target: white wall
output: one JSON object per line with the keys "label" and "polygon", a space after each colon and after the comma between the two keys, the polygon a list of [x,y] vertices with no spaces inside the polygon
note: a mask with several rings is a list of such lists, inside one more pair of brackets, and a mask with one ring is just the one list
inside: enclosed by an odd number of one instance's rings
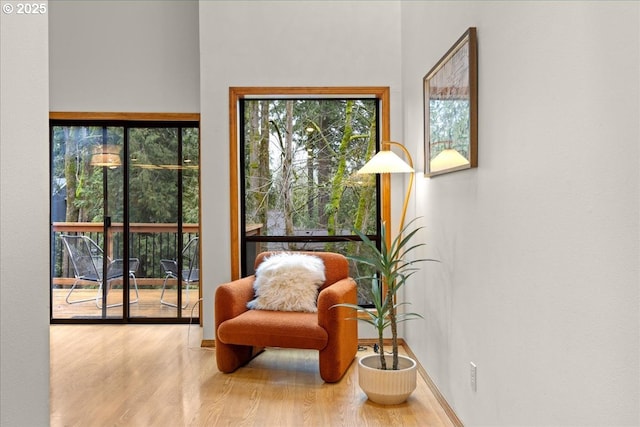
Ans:
{"label": "white wall", "polygon": [[[479,169],[428,179],[418,178],[415,211],[427,227],[425,255],[439,258],[443,263],[429,265],[409,290],[409,298],[427,314],[425,320],[407,326],[406,340],[466,425],[639,425],[639,232],[640,2],[404,2],[402,8],[404,135],[418,157],[422,159],[422,77],[469,26],[477,26],[479,58]],[[474,394],[470,386],[470,360],[478,365],[478,389]]]}
{"label": "white wall", "polygon": [[200,6],[202,169],[202,232],[203,274],[207,282],[204,286],[204,339],[213,339],[213,296],[216,285],[230,280],[229,191],[229,126],[228,107],[230,86],[391,86],[391,133],[393,138],[401,138],[399,2],[321,1],[295,2],[265,1],[201,1]]}
{"label": "white wall", "polygon": [[[0,12],[0,289],[0,426],[43,426],[49,424],[49,300],[46,285],[49,280],[48,221],[48,72],[47,15],[19,15],[15,8],[12,13]],[[2,2],[4,6],[16,3]],[[47,1],[37,2],[46,6]]]}
{"label": "white wall", "polygon": [[50,60],[50,111],[115,112],[199,112],[199,55],[198,32],[198,2],[194,0],[184,1],[71,1],[55,0],[50,7],[50,44],[52,54]]}

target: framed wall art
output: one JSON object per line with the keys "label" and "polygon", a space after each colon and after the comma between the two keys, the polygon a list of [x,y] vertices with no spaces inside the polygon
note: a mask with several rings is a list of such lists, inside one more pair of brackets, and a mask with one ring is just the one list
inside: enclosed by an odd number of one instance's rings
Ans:
{"label": "framed wall art", "polygon": [[433,176],[477,167],[478,123],[478,85],[477,42],[476,27],[470,27],[426,75],[423,80],[424,102],[425,168],[425,176]]}

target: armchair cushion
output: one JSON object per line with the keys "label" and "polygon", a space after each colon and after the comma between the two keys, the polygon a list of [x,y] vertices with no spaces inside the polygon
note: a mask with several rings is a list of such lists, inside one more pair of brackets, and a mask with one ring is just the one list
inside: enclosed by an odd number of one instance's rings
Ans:
{"label": "armchair cushion", "polygon": [[266,258],[258,267],[256,271],[256,278],[254,284],[255,298],[246,304],[249,309],[302,312],[317,312],[317,305],[318,289],[325,281],[325,266],[321,258],[307,254],[283,252],[274,254]]}
{"label": "armchair cushion", "polygon": [[241,345],[250,345],[258,347],[275,347],[313,349],[320,350],[327,346],[328,336],[327,331],[318,324],[317,315],[313,313],[272,311],[264,310],[249,310],[241,315],[226,321],[219,327],[218,336],[224,342],[230,342]]}

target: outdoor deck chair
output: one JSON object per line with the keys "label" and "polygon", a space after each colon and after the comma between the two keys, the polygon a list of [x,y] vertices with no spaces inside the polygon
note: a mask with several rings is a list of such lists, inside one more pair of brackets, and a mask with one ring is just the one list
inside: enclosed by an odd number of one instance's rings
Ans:
{"label": "outdoor deck chair", "polygon": [[[183,268],[186,264],[188,267],[182,269],[181,279],[186,286],[186,292],[185,303],[182,307],[183,309],[187,307],[189,303],[189,289],[191,284],[199,282],[199,237],[193,237],[182,250]],[[168,259],[162,259],[160,262],[165,272],[165,276],[160,299],[161,304],[177,308],[177,304],[164,300],[164,296],[169,278],[178,279],[178,264],[176,260]]]}
{"label": "outdoor deck chair", "polygon": [[[95,300],[97,308],[102,308],[100,301],[102,299],[103,271],[103,251],[98,244],[88,237],[81,235],[76,236],[72,235],[60,235],[67,251],[74,270],[75,281],[66,297],[66,303],[73,304]],[[111,260],[107,257],[108,264],[107,269],[107,292],[109,291],[113,280],[123,278],[124,265],[124,259],[119,259]],[[80,282],[91,282],[99,284],[97,293],[95,297],[73,300],[69,299]],[[128,273],[129,277],[133,279],[135,294],[135,299],[129,301],[132,304],[138,302],[139,296],[139,292],[135,275],[140,263],[138,258],[129,258]],[[121,303],[106,305],[109,308],[123,305]]]}

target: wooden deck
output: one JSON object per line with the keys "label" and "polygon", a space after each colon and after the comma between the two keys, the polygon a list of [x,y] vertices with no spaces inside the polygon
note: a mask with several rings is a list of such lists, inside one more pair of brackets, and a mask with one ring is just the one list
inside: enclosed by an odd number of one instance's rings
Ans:
{"label": "wooden deck", "polygon": [[[53,298],[52,305],[53,319],[101,319],[103,310],[96,306],[95,300],[80,303],[68,304],[65,300],[70,288],[53,289]],[[161,289],[153,288],[139,288],[139,302],[130,304],[130,316],[140,318],[177,318],[177,308],[168,306],[160,303]],[[190,288],[189,293],[189,304],[182,312],[182,318],[199,317],[200,305],[198,301],[198,289]],[[71,300],[95,297],[97,289],[77,289],[72,293]],[[122,289],[114,289],[109,293],[108,304],[122,302]],[[122,318],[123,306],[107,308],[107,318]],[[165,300],[175,303],[177,294],[175,289],[168,289],[165,295]],[[183,305],[186,301],[186,294],[183,289]],[[131,298],[135,298],[135,293],[131,291]]]}

